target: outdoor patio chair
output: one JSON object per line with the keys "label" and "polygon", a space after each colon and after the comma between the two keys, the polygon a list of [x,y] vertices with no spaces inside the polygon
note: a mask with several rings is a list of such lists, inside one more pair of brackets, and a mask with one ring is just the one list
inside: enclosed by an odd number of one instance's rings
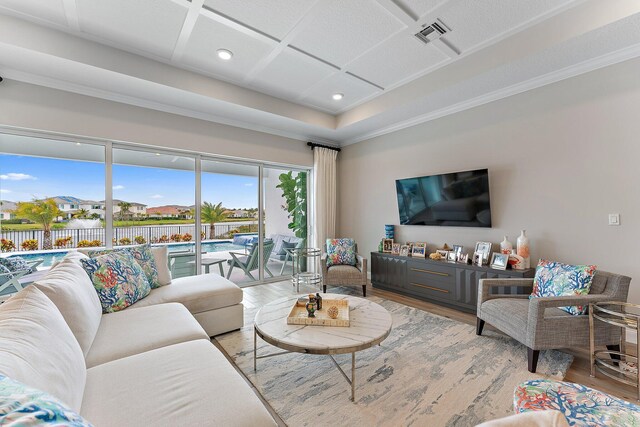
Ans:
{"label": "outdoor patio chair", "polygon": [[42,259],[38,259],[33,261],[27,262],[27,268],[21,270],[13,271],[8,271],[0,274],[0,295],[9,293],[11,292],[4,292],[8,287],[13,286],[17,292],[23,289],[23,285],[18,281],[24,276],[31,273],[36,267],[40,265],[43,261]]}
{"label": "outdoor patio chair", "polygon": [[[259,246],[257,243],[252,246],[248,255],[236,252],[229,252],[233,259],[227,261],[230,266],[226,277],[229,279],[233,269],[235,267],[241,268],[247,276],[248,276],[253,280],[257,280],[250,272],[259,268],[259,259],[258,255],[259,251]],[[268,269],[267,264],[268,261],[274,246],[273,241],[264,241],[263,246],[262,256],[265,272],[267,272],[271,278],[273,276],[272,272]]]}
{"label": "outdoor patio chair", "polygon": [[168,256],[169,260],[169,268],[171,272],[172,278],[176,278],[192,276],[196,274],[196,266],[195,262],[196,256],[194,252],[188,251],[181,251],[179,252],[170,252]]}

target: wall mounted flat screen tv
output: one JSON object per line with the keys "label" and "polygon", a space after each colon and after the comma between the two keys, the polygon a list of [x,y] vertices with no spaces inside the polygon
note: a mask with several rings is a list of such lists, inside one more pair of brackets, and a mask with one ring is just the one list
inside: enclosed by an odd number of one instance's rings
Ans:
{"label": "wall mounted flat screen tv", "polygon": [[407,225],[453,226],[476,227],[491,227],[491,214],[488,169],[475,170],[396,180],[397,197],[401,224]]}

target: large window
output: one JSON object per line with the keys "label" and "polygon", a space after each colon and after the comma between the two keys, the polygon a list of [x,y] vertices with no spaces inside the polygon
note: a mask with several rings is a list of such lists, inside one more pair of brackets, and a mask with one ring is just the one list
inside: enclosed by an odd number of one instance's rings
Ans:
{"label": "large window", "polygon": [[[54,140],[41,137],[0,133],[0,232],[2,257],[22,256],[40,271],[45,271],[72,249],[82,247],[118,247],[139,244],[166,245],[170,251],[169,264],[174,278],[197,274],[222,274],[241,286],[271,280],[281,280],[291,274],[292,268],[289,249],[307,244],[307,187],[308,171],[207,157],[198,154],[152,149],[92,140]],[[20,283],[27,284],[37,279],[37,274],[26,274]],[[3,289],[0,275],[0,295],[16,289]]]}

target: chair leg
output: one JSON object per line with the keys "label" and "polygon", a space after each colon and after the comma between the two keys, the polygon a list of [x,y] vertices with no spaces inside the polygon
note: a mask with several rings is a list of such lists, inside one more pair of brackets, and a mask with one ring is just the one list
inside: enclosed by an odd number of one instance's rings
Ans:
{"label": "chair leg", "polygon": [[538,350],[534,350],[530,348],[527,348],[528,354],[528,371],[532,373],[536,372],[539,355],[540,351]]}
{"label": "chair leg", "polygon": [[227,273],[226,278],[229,279],[231,274],[234,267],[234,264],[231,264],[229,267],[229,269]]}
{"label": "chair leg", "polygon": [[327,289],[327,286],[325,285],[323,285],[323,293],[326,293]]}
{"label": "chair leg", "polygon": [[[607,345],[606,348],[610,351],[620,352],[621,350],[621,346],[618,344],[614,344],[616,345]],[[618,355],[610,354],[610,358],[613,360],[620,361],[621,359],[620,355]],[[617,361],[616,364],[617,366]]]}
{"label": "chair leg", "polygon": [[476,329],[476,335],[482,335],[482,333],[485,323],[486,322],[478,317],[477,316]]}
{"label": "chair leg", "polygon": [[274,277],[272,273],[265,264],[264,268],[265,270],[269,275],[270,277]]}
{"label": "chair leg", "polygon": [[362,285],[363,297],[366,297],[366,290],[367,286],[366,285]]}

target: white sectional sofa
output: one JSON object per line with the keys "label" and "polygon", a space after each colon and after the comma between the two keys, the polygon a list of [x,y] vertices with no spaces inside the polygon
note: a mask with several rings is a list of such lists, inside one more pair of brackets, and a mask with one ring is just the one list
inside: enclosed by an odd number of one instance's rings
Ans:
{"label": "white sectional sofa", "polygon": [[45,278],[21,291],[0,306],[0,374],[50,394],[96,426],[275,426],[275,422],[260,400],[223,354],[210,342],[209,337],[217,333],[242,326],[241,317],[228,322],[223,315],[228,313],[237,316],[242,296],[239,288],[219,276],[207,275],[188,280],[177,279],[169,285],[153,290],[149,296],[128,308],[115,313],[103,314],[97,294],[78,260],[72,257],[61,261]]}

